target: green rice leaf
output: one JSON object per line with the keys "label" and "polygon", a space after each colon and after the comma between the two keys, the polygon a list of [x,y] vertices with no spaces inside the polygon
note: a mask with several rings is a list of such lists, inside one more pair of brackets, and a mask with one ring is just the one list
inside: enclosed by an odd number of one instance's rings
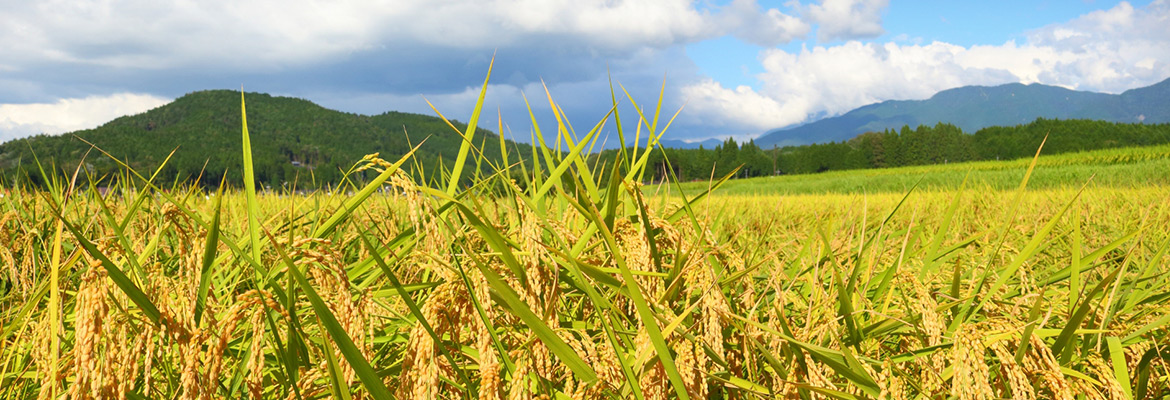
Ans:
{"label": "green rice leaf", "polygon": [[[597,379],[596,372],[566,343],[550,328],[543,321],[496,272],[484,265],[479,265],[479,269],[506,309],[522,320],[545,345],[554,354],[581,380],[585,382],[591,382]],[[473,211],[461,203],[457,202],[453,204],[475,229],[488,237],[487,243],[500,254],[503,261],[512,271],[523,270],[507,245],[495,229],[478,218]],[[516,278],[525,281],[522,277]]]}
{"label": "green rice leaf", "polygon": [[469,152],[482,108],[491,74],[492,67],[494,66],[494,55],[489,65],[487,75],[482,86],[471,116],[467,124],[466,130],[463,134],[463,138],[455,163],[452,167],[452,172],[447,187],[446,194],[454,196],[458,189],[459,182]]}
{"label": "green rice leaf", "polygon": [[[307,297],[322,326],[354,371],[372,398],[380,400],[388,400],[394,398],[379,376],[357,347],[326,304],[293,261],[281,246],[277,245],[275,240],[266,232],[280,258],[287,266],[289,271]],[[327,345],[323,352],[332,353]]]}
{"label": "green rice leaf", "polygon": [[[419,323],[427,332],[435,343],[442,343],[442,337],[436,333],[417,304],[410,295],[405,286],[400,282],[395,274],[381,257],[375,256],[373,259],[379,268],[391,283],[393,287],[406,304],[411,313]],[[377,255],[376,249],[365,232],[360,232],[359,237],[362,242],[371,253]],[[445,346],[438,346],[441,353],[448,361],[450,365],[458,365]],[[468,388],[473,386],[471,381],[461,369],[455,369]],[[501,354],[502,359],[507,359],[507,352]],[[492,332],[493,337],[496,335]]]}
{"label": "green rice leaf", "polygon": [[1100,281],[1090,292],[1086,294],[1077,310],[1069,319],[1053,344],[1052,349],[1053,354],[1059,355],[1063,354],[1065,347],[1069,345],[1075,333],[1092,308],[1093,304],[1090,300],[1101,294],[1104,290],[1121,272],[1123,268],[1119,267],[1112,272]]}
{"label": "green rice leaf", "polygon": [[153,323],[158,324],[160,320],[160,313],[158,309],[140,288],[117,266],[92,243],[85,236],[77,227],[65,220],[57,208],[51,207],[52,212],[63,222],[65,226],[89,255],[100,261],[108,276],[131,301],[136,304],[146,317]]}
{"label": "green rice leaf", "polygon": [[388,179],[399,170],[400,166],[412,157],[425,140],[414,147],[396,162],[386,169],[355,194],[345,200],[340,210],[331,215],[329,219],[315,230],[313,235],[314,237],[321,238],[333,231],[337,226],[365,201]]}
{"label": "green rice leaf", "polygon": [[1119,339],[1115,336],[1109,336],[1106,340],[1108,345],[1109,353],[1115,376],[1116,381],[1120,384],[1127,399],[1133,399],[1133,391],[1130,384],[1130,377],[1123,347]]}
{"label": "green rice leaf", "polygon": [[259,205],[256,196],[256,191],[250,137],[247,126],[245,101],[243,92],[241,88],[241,115],[243,158],[243,175],[247,208],[248,229],[250,241],[251,257],[255,260],[261,260],[260,228],[259,221],[260,216]]}
{"label": "green rice leaf", "polygon": [[588,208],[566,196],[564,198],[575,207],[598,228],[614,260],[620,270],[627,295],[635,305],[640,319],[657,353],[657,357],[666,372],[675,392],[674,395],[681,399],[689,399],[688,393],[671,355],[671,350],[667,345],[656,318],[643,296],[634,276],[626,264],[612,232],[605,226],[597,209],[590,204]]}
{"label": "green rice leaf", "polygon": [[211,270],[214,264],[219,243],[220,222],[223,194],[223,184],[216,195],[215,211],[211,221],[211,228],[208,230],[201,268],[200,282],[196,295],[194,314],[194,321],[197,326],[200,321],[205,307],[206,299],[210,285],[212,275]]}

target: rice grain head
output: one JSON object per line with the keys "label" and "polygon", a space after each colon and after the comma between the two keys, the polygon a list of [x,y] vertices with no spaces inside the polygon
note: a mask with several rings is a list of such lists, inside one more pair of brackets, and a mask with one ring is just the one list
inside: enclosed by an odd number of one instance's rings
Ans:
{"label": "rice grain head", "polygon": [[1034,391],[1025,371],[1015,360],[1014,353],[1008,350],[1006,341],[997,341],[990,346],[993,352],[1000,363],[1001,377],[1006,377],[1007,384],[1011,393],[1005,393],[1000,397],[1024,400],[1035,400],[1036,398]]}

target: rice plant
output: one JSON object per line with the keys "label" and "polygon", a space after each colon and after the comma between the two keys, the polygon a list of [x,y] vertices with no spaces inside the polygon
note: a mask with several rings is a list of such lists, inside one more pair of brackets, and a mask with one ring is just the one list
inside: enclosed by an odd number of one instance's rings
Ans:
{"label": "rice plant", "polygon": [[[0,202],[0,398],[270,398],[477,399],[859,398],[1160,398],[1170,395],[1168,266],[1170,188],[1067,187],[1031,190],[1028,179],[1050,166],[1022,165],[1017,188],[1004,190],[963,183],[959,188],[898,193],[767,196],[721,195],[726,176],[685,192],[677,181],[653,187],[640,184],[647,160],[674,117],[657,106],[651,114],[619,115],[618,98],[643,110],[629,94],[613,92],[613,109],[584,132],[575,131],[547,92],[557,125],[535,128],[534,137],[556,136],[552,145],[539,140],[523,155],[539,162],[524,163],[507,147],[477,140],[474,129],[486,94],[486,78],[456,161],[444,171],[421,171],[408,154],[389,161],[370,154],[350,171],[375,170],[376,178],[333,191],[303,195],[257,192],[246,172],[242,190],[225,187],[213,193],[153,181],[153,175],[127,169],[124,177],[86,177],[84,170],[42,189],[14,187]],[[607,128],[643,146],[624,150],[617,165],[593,165],[585,157]],[[246,121],[242,129],[245,172],[251,168]],[[504,163],[494,164],[483,155],[497,150]],[[94,183],[112,183],[113,191],[97,192]]]}

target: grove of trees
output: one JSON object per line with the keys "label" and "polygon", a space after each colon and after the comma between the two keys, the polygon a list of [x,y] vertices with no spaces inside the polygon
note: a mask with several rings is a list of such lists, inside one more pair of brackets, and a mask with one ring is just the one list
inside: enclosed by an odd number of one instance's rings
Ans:
{"label": "grove of trees", "polygon": [[[969,135],[952,124],[940,123],[933,126],[904,127],[900,129],[864,133],[846,141],[762,149],[751,141],[740,145],[733,139],[728,139],[714,149],[665,149],[654,153],[650,158],[651,168],[646,180],[659,181],[673,172],[678,179],[685,181],[722,177],[740,165],[744,165],[736,177],[749,177],[779,174],[801,174],[840,170],[896,167],[970,161],[1025,158],[1033,156],[1045,137],[1044,154],[1054,154],[1110,148],[1156,145],[1170,143],[1170,124],[1129,124],[1087,120],[1038,119],[1028,124],[1006,127],[988,127]],[[600,160],[611,162],[617,151],[609,150],[600,155]]]}

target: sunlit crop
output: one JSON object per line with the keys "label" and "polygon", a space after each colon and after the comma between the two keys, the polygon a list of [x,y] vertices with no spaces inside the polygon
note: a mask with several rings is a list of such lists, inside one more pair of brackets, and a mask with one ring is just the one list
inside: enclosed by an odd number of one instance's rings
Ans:
{"label": "sunlit crop", "polygon": [[[959,188],[820,195],[723,195],[725,177],[685,191],[672,181],[661,188],[640,184],[647,153],[629,149],[616,165],[591,165],[584,156],[604,128],[639,139],[651,149],[669,124],[665,114],[617,115],[616,109],[585,131],[572,132],[558,114],[558,151],[539,143],[529,150],[538,163],[522,163],[502,145],[481,142],[467,129],[459,156],[434,187],[418,185],[410,154],[387,160],[371,154],[354,167],[378,172],[376,178],[325,194],[258,193],[252,184],[211,193],[153,182],[147,170],[116,178],[84,175],[42,189],[10,188],[0,202],[0,393],[2,398],[468,398],[491,399],[574,398],[907,398],[1159,398],[1170,395],[1170,256],[1170,187],[1090,187],[1028,188],[1031,174],[1064,164],[1043,158],[1019,165],[1018,188],[1002,189],[974,183]],[[504,164],[495,166],[481,155],[501,151]],[[476,126],[484,92],[467,125]],[[245,172],[251,163],[244,126]]]}

